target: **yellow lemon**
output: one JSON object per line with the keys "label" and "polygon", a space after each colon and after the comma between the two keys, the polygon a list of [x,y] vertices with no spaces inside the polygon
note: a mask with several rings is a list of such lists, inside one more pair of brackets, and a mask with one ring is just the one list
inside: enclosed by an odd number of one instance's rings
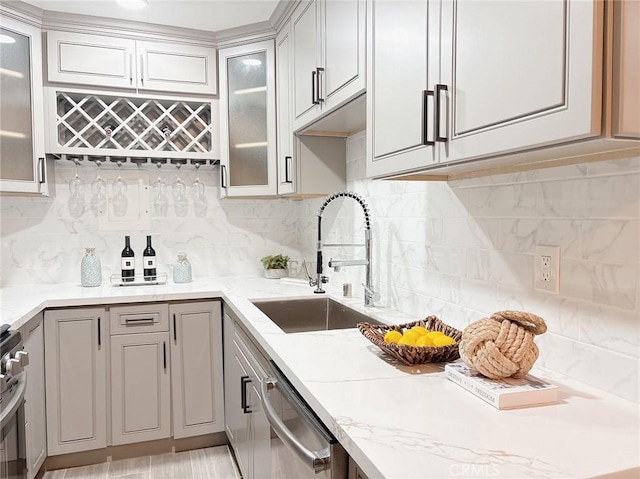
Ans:
{"label": "yellow lemon", "polygon": [[419,336],[420,338],[420,333],[417,331],[410,329],[408,330],[406,330],[403,335],[403,338],[409,338],[415,343]]}
{"label": "yellow lemon", "polygon": [[393,330],[389,330],[384,336],[384,341],[387,343],[396,343],[401,339],[403,335],[399,331]]}
{"label": "yellow lemon", "polygon": [[448,336],[444,335],[440,335],[442,336],[434,337],[433,342],[434,346],[444,346],[456,344],[456,341],[452,338]]}
{"label": "yellow lemon", "polygon": [[398,342],[397,344],[402,345],[415,346],[415,341],[411,336],[407,336],[406,333]]}
{"label": "yellow lemon", "polygon": [[430,347],[434,346],[433,341],[428,335],[424,335],[420,337],[419,337],[417,341],[416,342],[416,346],[423,347]]}
{"label": "yellow lemon", "polygon": [[444,336],[444,333],[440,331],[432,331],[427,334],[431,339],[433,339],[440,336]]}
{"label": "yellow lemon", "polygon": [[428,330],[422,326],[416,325],[410,329],[410,331],[414,331],[418,333],[419,336],[421,336],[425,335],[429,333],[429,330]]}

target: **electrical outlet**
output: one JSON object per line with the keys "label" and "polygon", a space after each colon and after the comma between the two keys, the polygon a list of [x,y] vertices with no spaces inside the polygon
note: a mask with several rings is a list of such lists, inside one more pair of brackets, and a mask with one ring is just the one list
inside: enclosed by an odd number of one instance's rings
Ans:
{"label": "electrical outlet", "polygon": [[559,272],[560,248],[555,246],[550,246],[536,245],[535,252],[534,283],[534,289],[559,294]]}

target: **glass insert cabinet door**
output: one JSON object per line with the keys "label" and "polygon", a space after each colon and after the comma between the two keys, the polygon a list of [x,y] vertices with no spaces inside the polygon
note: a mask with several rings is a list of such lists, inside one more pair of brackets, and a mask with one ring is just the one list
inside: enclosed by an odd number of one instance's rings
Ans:
{"label": "glass insert cabinet door", "polygon": [[0,29],[0,192],[37,193],[42,192],[45,178],[43,117],[44,113],[42,91],[41,52],[41,34],[38,28],[18,22],[10,18],[2,17]]}
{"label": "glass insert cabinet door", "polygon": [[274,69],[274,45],[272,40],[243,46],[220,50],[221,105],[221,153],[220,186],[221,196],[250,196],[275,195],[277,190],[276,177],[275,98]]}

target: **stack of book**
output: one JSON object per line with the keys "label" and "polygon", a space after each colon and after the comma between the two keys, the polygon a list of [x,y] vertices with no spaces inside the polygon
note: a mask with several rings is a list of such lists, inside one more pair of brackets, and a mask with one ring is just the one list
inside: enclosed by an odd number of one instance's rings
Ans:
{"label": "stack of book", "polygon": [[488,378],[461,362],[446,364],[445,371],[449,379],[498,409],[507,409],[553,403],[557,402],[558,386],[537,378],[531,374],[519,379],[511,378],[493,380]]}

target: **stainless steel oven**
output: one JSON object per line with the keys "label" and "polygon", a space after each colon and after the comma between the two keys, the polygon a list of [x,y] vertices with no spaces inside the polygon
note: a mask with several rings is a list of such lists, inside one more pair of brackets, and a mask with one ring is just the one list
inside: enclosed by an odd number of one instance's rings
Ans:
{"label": "stainless steel oven", "polygon": [[263,410],[271,427],[271,479],[305,479],[309,478],[336,479],[346,479],[348,471],[348,455],[344,449],[319,420],[273,361],[269,361],[269,377],[263,378],[260,385]]}
{"label": "stainless steel oven", "polygon": [[3,325],[0,330],[0,479],[27,479],[27,471],[25,425],[24,396],[26,385],[26,375],[22,369],[28,364],[28,355],[23,349],[20,333],[9,329],[8,325]]}

